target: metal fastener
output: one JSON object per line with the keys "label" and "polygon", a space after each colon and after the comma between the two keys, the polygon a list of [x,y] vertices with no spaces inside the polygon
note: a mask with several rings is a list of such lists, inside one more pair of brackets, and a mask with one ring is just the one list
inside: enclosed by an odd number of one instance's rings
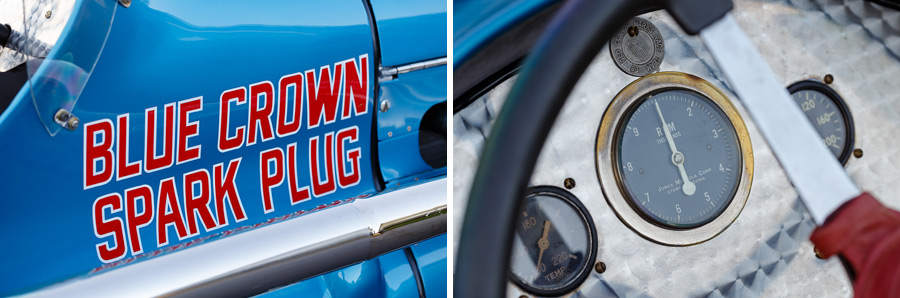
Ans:
{"label": "metal fastener", "polygon": [[628,34],[632,37],[634,37],[638,35],[639,31],[638,27],[636,26],[630,26],[628,29]]}
{"label": "metal fastener", "polygon": [[827,84],[831,84],[833,81],[833,76],[830,74],[826,74],[824,77],[824,83]]}
{"label": "metal fastener", "polygon": [[72,114],[68,111],[64,109],[59,109],[55,114],[53,118],[56,123],[61,126],[69,130],[74,130],[78,128],[80,121],[76,116]]}
{"label": "metal fastener", "polygon": [[390,132],[387,133],[388,137],[392,137],[392,132],[388,131]]}
{"label": "metal fastener", "polygon": [[567,189],[571,189],[575,187],[575,183],[574,179],[570,178],[566,178],[564,181],[564,185]]}
{"label": "metal fastener", "polygon": [[601,274],[605,272],[606,271],[606,267],[605,263],[601,262],[597,262],[595,265],[595,270],[596,272]]}
{"label": "metal fastener", "polygon": [[130,6],[131,2],[131,0],[118,0],[118,2],[122,5],[127,8],[128,7]]}
{"label": "metal fastener", "polygon": [[50,11],[48,10],[45,14],[45,18],[49,19],[51,16],[52,15],[52,11]]}
{"label": "metal fastener", "polygon": [[863,155],[863,150],[858,148],[856,149],[854,149],[853,153],[854,157],[859,158],[861,158]]}
{"label": "metal fastener", "polygon": [[390,108],[390,102],[387,100],[383,100],[380,105],[380,111],[383,112],[387,112]]}
{"label": "metal fastener", "polygon": [[407,131],[410,132],[411,132],[411,126],[407,126]]}
{"label": "metal fastener", "polygon": [[815,248],[814,246],[814,252],[815,256],[819,259],[826,259],[821,253],[816,246]]}

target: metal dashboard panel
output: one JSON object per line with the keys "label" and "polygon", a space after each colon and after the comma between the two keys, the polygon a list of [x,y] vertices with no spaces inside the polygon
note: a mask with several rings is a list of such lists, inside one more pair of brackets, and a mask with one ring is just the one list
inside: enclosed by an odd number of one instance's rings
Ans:
{"label": "metal dashboard panel", "polygon": [[[808,238],[815,226],[768,146],[727,84],[699,38],[685,35],[667,13],[659,11],[642,15],[658,27],[665,40],[666,56],[660,71],[681,71],[701,77],[723,90],[735,104],[747,123],[754,153],[756,171],[749,199],[742,213],[733,224],[720,235],[705,243],[687,247],[663,246],[644,239],[623,224],[607,204],[597,178],[594,160],[595,134],[606,107],[619,90],[635,79],[621,72],[612,62],[607,49],[601,50],[571,94],[553,128],[539,158],[531,184],[563,186],[564,178],[574,178],[577,186],[570,191],[581,199],[594,218],[600,242],[598,260],[606,263],[608,269],[602,274],[593,272],[572,297],[620,296],[625,297],[725,297],[746,296],[789,297],[852,297],[851,283],[838,259],[821,260],[816,258]],[[900,189],[899,157],[900,140],[891,137],[900,129],[900,96],[896,79],[900,73],[900,35],[900,13],[865,1],[798,0],[794,1],[736,1],[734,15],[785,86],[800,80],[822,78],[826,73],[834,76],[833,88],[844,97],[854,116],[856,127],[856,146],[865,152],[861,158],[851,158],[845,168],[862,189],[870,192],[891,208],[900,208],[900,202],[895,195]],[[454,116],[454,218],[459,228],[482,144],[513,82],[515,77],[499,86]],[[524,293],[510,283],[508,297],[516,297]]]}

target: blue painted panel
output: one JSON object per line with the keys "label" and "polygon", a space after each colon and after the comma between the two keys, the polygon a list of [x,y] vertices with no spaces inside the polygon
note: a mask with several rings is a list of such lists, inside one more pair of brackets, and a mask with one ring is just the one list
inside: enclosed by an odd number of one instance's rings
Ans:
{"label": "blue painted panel", "polygon": [[412,252],[416,260],[417,265],[423,280],[423,284],[425,289],[425,296],[429,298],[439,298],[447,296],[447,235],[445,234],[418,243],[411,246]]}
{"label": "blue painted panel", "polygon": [[433,170],[422,158],[419,152],[418,142],[420,122],[426,111],[434,105],[446,101],[446,82],[447,78],[446,65],[422,70],[401,74],[396,79],[380,83],[380,89],[379,100],[390,100],[390,108],[386,113],[379,110],[377,115],[379,147],[379,161],[383,177],[386,182]]}
{"label": "blue painted panel", "polygon": [[377,24],[382,58],[382,66],[392,66],[441,57],[446,57],[447,41],[447,2],[443,0],[372,0],[371,3]]}
{"label": "blue painted panel", "polygon": [[559,0],[454,0],[453,40],[454,65],[460,65],[479,49],[509,28],[515,24],[526,19],[532,15],[553,4],[560,2]]}
{"label": "blue painted panel", "polygon": [[[418,286],[405,253],[402,249],[385,254],[385,255],[318,276],[256,296],[262,298],[299,297],[368,297],[373,298],[418,297]],[[446,281],[446,271],[444,277]]]}
{"label": "blue painted panel", "polygon": [[[214,165],[240,160],[234,180],[246,218],[239,222],[226,203],[221,222],[214,203],[207,203],[217,228],[205,229],[201,215],[195,221],[198,233],[178,239],[176,224],[162,227],[169,234],[168,244],[156,245],[158,218],[139,230],[142,253],[127,253],[105,266],[118,266],[191,245],[199,245],[238,230],[271,222],[278,218],[351,197],[375,192],[370,159],[375,71],[371,33],[363,3],[357,0],[338,0],[314,2],[248,1],[225,0],[212,3],[178,0],[133,1],[130,8],[119,8],[102,54],[73,111],[83,125],[74,131],[61,131],[52,138],[38,119],[34,104],[24,96],[30,93],[26,86],[0,119],[0,179],[3,187],[0,238],[19,245],[0,245],[0,296],[19,293],[105,269],[97,254],[97,244],[113,249],[119,237],[95,235],[94,202],[110,193],[124,194],[124,190],[147,184],[154,196],[150,211],[158,211],[161,181],[174,177],[178,205],[174,207],[186,217],[183,174],[201,169],[215,177]],[[224,153],[217,148],[220,96],[227,90],[265,81],[274,83],[273,98],[282,93],[278,87],[281,76],[312,70],[318,79],[323,65],[336,72],[336,64],[351,59],[359,63],[367,54],[368,94],[365,113],[312,128],[305,123],[295,135],[274,138]],[[86,124],[105,119],[113,123],[113,131],[119,131],[117,117],[127,115],[128,162],[144,159],[146,109],[156,107],[160,124],[167,105],[193,98],[199,98],[199,110],[182,119],[197,122],[199,133],[186,141],[189,146],[200,146],[200,158],[153,172],[145,173],[85,189],[85,143],[98,140],[86,135]],[[323,143],[331,132],[354,126],[360,130],[356,143],[344,143],[349,149],[360,147],[360,183],[292,205],[289,180],[271,189],[273,212],[264,211],[260,152],[281,147],[285,154],[289,145],[296,143],[296,177],[300,186],[310,185],[309,143],[312,137]],[[248,122],[249,104],[237,105],[231,102],[230,134]],[[127,230],[124,201],[121,210],[99,209],[105,220],[119,220]],[[81,32],[67,30],[68,37],[76,40]],[[122,237],[129,248],[135,237]],[[114,153],[122,143],[115,140]],[[148,211],[139,206],[135,213]],[[327,163],[322,155],[317,162]],[[270,115],[274,125],[278,118]]]}

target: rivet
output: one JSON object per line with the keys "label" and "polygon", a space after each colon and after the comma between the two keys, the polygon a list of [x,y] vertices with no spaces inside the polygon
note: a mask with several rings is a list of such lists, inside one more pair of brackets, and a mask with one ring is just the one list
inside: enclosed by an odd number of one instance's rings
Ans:
{"label": "rivet", "polygon": [[601,274],[605,272],[606,271],[606,267],[605,263],[601,262],[597,262],[595,265],[595,270],[596,272]]}
{"label": "rivet", "polygon": [[571,189],[575,187],[575,183],[574,179],[570,178],[566,178],[564,181],[564,185],[567,189]]}
{"label": "rivet", "polygon": [[392,132],[388,131],[390,132],[387,133],[388,137],[392,137]]}
{"label": "rivet", "polygon": [[525,295],[521,295],[521,296],[518,297],[520,298],[529,298],[529,297]]}
{"label": "rivet", "polygon": [[383,100],[380,104],[380,108],[381,112],[387,112],[390,108],[390,104],[388,100]]}
{"label": "rivet", "polygon": [[50,11],[48,10],[45,14],[45,18],[49,19],[51,16],[52,15],[52,11]]}
{"label": "rivet", "polygon": [[411,126],[407,126],[407,131],[410,132],[411,132]]}
{"label": "rivet", "polygon": [[833,76],[830,74],[826,74],[824,77],[824,83],[827,84],[831,84],[833,81]]}
{"label": "rivet", "polygon": [[856,149],[854,149],[853,153],[854,157],[859,158],[861,158],[863,155],[863,150],[858,148]]}

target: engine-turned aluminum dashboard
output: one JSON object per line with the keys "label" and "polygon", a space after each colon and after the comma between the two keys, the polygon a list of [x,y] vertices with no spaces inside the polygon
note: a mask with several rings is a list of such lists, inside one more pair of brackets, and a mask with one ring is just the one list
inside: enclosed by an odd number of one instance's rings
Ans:
{"label": "engine-turned aluminum dashboard", "polygon": [[[735,221],[719,235],[706,242],[686,247],[666,246],[647,240],[630,229],[616,216],[604,196],[594,163],[596,134],[605,111],[618,92],[638,78],[623,73],[613,62],[608,47],[601,50],[576,86],[559,115],[543,148],[530,184],[565,187],[567,178],[573,179],[575,186],[567,191],[578,197],[593,218],[598,238],[597,262],[603,262],[606,271],[593,270],[582,285],[568,295],[575,297],[737,297],[756,296],[779,297],[852,297],[851,282],[838,258],[818,259],[808,238],[815,226],[783,170],[698,37],[686,35],[664,11],[641,14],[659,29],[665,43],[665,57],[659,70],[689,73],[708,81],[724,92],[747,122],[755,165],[753,181],[745,207]],[[853,116],[855,127],[855,148],[862,150],[862,157],[851,156],[845,167],[860,188],[871,193],[889,207],[900,209],[900,169],[900,138],[900,82],[900,12],[861,0],[796,0],[792,1],[736,1],[733,14],[785,87],[801,80],[823,80],[826,74],[833,75],[831,86],[844,98]],[[457,232],[461,228],[467,198],[482,146],[515,78],[513,76],[454,115],[454,217]],[[508,296],[532,295],[509,283]]]}

